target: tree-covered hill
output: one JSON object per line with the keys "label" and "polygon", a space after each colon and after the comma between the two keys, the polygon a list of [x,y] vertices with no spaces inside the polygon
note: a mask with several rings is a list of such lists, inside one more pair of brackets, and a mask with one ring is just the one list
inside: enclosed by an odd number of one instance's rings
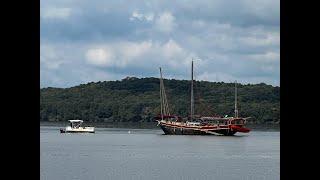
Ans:
{"label": "tree-covered hill", "polygon": [[[120,81],[116,81],[94,82],[69,88],[42,88],[40,91],[40,121],[65,121],[69,119],[81,119],[92,122],[148,122],[153,121],[153,117],[160,113],[159,78],[126,78]],[[256,123],[280,123],[280,87],[275,87],[262,83],[260,84],[248,84],[246,85],[238,84],[238,99],[239,115],[245,117],[253,117],[251,122]],[[234,83],[196,81],[194,86],[195,106],[195,113],[203,115],[226,115],[233,116],[234,108]],[[184,80],[171,80],[165,79],[164,81],[171,114],[186,116],[189,114],[190,104],[190,81]]]}

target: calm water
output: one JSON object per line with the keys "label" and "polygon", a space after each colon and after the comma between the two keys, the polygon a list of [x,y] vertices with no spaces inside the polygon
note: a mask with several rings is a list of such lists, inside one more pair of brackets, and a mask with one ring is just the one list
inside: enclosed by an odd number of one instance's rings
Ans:
{"label": "calm water", "polygon": [[60,134],[59,127],[50,127],[40,126],[41,155],[41,180],[70,180],[74,179],[85,180],[149,180],[153,179],[166,180],[199,180],[203,179],[214,180],[275,180],[280,179],[280,135],[279,131],[252,131],[249,135],[239,134],[235,137],[213,136],[177,136],[161,135],[164,133],[159,129],[117,129],[97,128],[95,134]]}

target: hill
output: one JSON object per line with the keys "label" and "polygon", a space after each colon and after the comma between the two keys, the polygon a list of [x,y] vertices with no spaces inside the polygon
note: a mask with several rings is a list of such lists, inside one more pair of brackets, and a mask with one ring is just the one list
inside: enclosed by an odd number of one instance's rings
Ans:
{"label": "hill", "polygon": [[[117,81],[92,82],[69,88],[44,88],[40,89],[40,121],[65,121],[69,119],[81,119],[92,122],[149,122],[154,120],[152,118],[160,112],[159,85],[159,78],[136,78],[132,77]],[[239,116],[248,117],[254,117],[250,122],[259,124],[272,123],[280,123],[280,87],[275,87],[262,83],[258,84],[238,84],[238,98]],[[195,114],[210,115],[227,115],[232,116],[234,109],[234,83],[196,81],[194,86],[195,106]],[[164,79],[165,86],[171,114],[175,114],[183,116],[187,116],[190,108],[190,81],[184,80]]]}

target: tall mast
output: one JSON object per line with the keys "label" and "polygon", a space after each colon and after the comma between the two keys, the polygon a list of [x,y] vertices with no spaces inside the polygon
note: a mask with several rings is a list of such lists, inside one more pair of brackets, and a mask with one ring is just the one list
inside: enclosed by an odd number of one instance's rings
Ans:
{"label": "tall mast", "polygon": [[163,105],[162,101],[163,97],[162,99],[162,74],[161,67],[159,68],[160,70],[160,102],[161,114],[161,118],[163,121],[163,110],[162,103]]}
{"label": "tall mast", "polygon": [[237,81],[235,81],[235,117],[238,118],[238,114],[237,103]]}
{"label": "tall mast", "polygon": [[161,110],[161,116],[163,120],[163,114],[168,115],[170,115],[169,107],[165,91],[162,75],[162,71],[160,67],[160,98],[161,108],[160,106]]}
{"label": "tall mast", "polygon": [[193,61],[192,59],[191,74],[191,111],[190,109],[191,116],[191,122],[193,120],[194,110],[194,102],[193,87]]}

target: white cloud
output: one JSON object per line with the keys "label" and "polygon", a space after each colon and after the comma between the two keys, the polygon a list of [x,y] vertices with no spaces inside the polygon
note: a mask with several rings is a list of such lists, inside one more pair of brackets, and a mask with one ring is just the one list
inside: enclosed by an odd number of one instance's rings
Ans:
{"label": "white cloud", "polygon": [[48,8],[44,9],[41,9],[41,13],[40,13],[42,18],[47,19],[67,19],[71,14],[71,9],[69,8]]}
{"label": "white cloud", "polygon": [[160,14],[156,20],[155,25],[156,29],[158,29],[160,31],[165,32],[169,32],[173,31],[176,26],[175,19],[175,17],[169,12],[165,12],[161,14]]}
{"label": "white cloud", "polygon": [[194,27],[192,28],[203,28],[207,25],[205,21],[201,20],[196,20],[194,21],[193,21],[191,25]]}
{"label": "white cloud", "polygon": [[109,50],[107,49],[98,48],[94,49],[89,49],[86,53],[86,59],[88,63],[93,65],[100,66],[109,66],[113,65],[113,57],[114,59],[112,52]]}
{"label": "white cloud", "polygon": [[[41,2],[41,41],[53,46],[41,49],[41,71],[49,72],[42,83],[50,82],[50,76],[56,75],[60,79],[51,83],[67,82],[76,85],[80,80],[87,81],[102,79],[118,79],[122,76],[131,75],[146,77],[157,75],[157,67],[161,66],[170,75],[174,78],[179,77],[183,79],[189,79],[190,59],[200,57],[204,62],[194,62],[198,72],[206,72],[209,74],[202,74],[202,78],[215,81],[216,77],[213,73],[218,73],[218,79],[225,80],[243,79],[257,81],[254,77],[269,82],[279,78],[280,54],[279,49],[280,45],[279,20],[279,0],[263,0],[259,1],[249,0],[242,0],[234,2],[220,0],[216,1],[196,1],[188,3],[181,1],[177,2],[149,1],[122,2],[118,1],[104,2],[94,0],[90,1],[80,1],[52,0]],[[71,17],[73,21],[68,21]]]}
{"label": "white cloud", "polygon": [[266,19],[270,18],[273,16],[279,16],[280,12],[280,1],[278,0],[261,0],[254,2],[252,1],[254,0],[244,0],[243,3],[245,5],[242,5],[246,8],[247,12],[261,18]]}
{"label": "white cloud", "polygon": [[152,47],[152,41],[144,41],[139,43],[127,42],[121,44],[123,45],[120,45],[124,48],[121,48],[122,54],[126,59],[130,59],[138,57],[150,51]]}
{"label": "white cloud", "polygon": [[40,58],[41,66],[43,66],[48,69],[58,69],[64,62],[65,61],[61,58],[59,58],[58,53],[57,53],[55,48],[51,46],[45,45],[41,45],[40,48]]}
{"label": "white cloud", "polygon": [[[90,45],[89,49],[85,55],[88,63],[97,66],[104,66],[124,68],[133,67],[147,67],[152,66],[156,64],[167,64],[174,67],[178,67],[182,65],[186,65],[186,61],[191,61],[191,55],[182,47],[175,41],[171,39],[164,43],[154,42],[150,40],[143,41],[139,42],[128,42],[130,41],[117,42],[108,44]],[[193,57],[197,57],[194,54]]]}
{"label": "white cloud", "polygon": [[264,32],[264,34],[257,36],[259,35],[253,35],[245,37],[241,37],[239,38],[242,43],[246,45],[253,46],[266,46],[279,45],[280,43],[280,34],[278,33],[270,33]]}
{"label": "white cloud", "polygon": [[134,13],[133,11],[131,18],[130,16],[130,20],[132,20],[132,21],[136,19],[141,20],[143,20],[143,14],[141,14],[135,11]]}
{"label": "white cloud", "polygon": [[277,52],[265,52],[267,53],[259,54],[249,55],[249,58],[256,61],[261,62],[269,63],[274,62],[280,62],[280,54]]}
{"label": "white cloud", "polygon": [[170,39],[167,43],[164,44],[162,48],[164,56],[170,58],[175,57],[173,56],[181,55],[183,53],[183,49],[181,48],[179,44],[177,44],[174,40]]}
{"label": "white cloud", "polygon": [[[153,45],[151,41],[134,42],[122,41],[123,42],[118,42],[106,44],[91,45],[91,46],[85,55],[88,63],[93,65],[100,66],[108,66],[121,67],[123,68],[133,64],[133,65],[137,65],[138,62],[142,60],[144,55],[150,53]],[[94,47],[96,48],[91,48]]]}
{"label": "white cloud", "polygon": [[153,13],[149,13],[145,15],[145,19],[148,21],[153,21],[154,17],[154,14]]}
{"label": "white cloud", "polygon": [[132,21],[136,20],[140,20],[141,21],[145,20],[150,22],[153,21],[154,17],[154,14],[152,13],[143,14],[136,11],[134,11],[129,19]]}

